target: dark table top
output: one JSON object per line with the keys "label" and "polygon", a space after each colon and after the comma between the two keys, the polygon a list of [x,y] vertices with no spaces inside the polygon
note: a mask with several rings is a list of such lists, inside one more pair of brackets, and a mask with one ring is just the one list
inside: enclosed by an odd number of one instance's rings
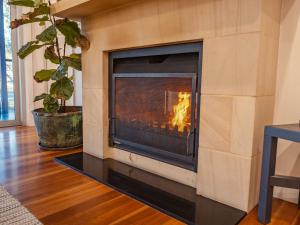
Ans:
{"label": "dark table top", "polygon": [[284,125],[275,125],[267,126],[268,127],[272,127],[270,128],[285,130],[289,131],[300,132],[300,125],[298,124],[286,124]]}
{"label": "dark table top", "polygon": [[300,125],[298,124],[287,124],[285,125],[274,125],[266,126],[265,130],[265,134],[269,135],[273,137],[276,137],[293,141],[298,142],[300,142]]}

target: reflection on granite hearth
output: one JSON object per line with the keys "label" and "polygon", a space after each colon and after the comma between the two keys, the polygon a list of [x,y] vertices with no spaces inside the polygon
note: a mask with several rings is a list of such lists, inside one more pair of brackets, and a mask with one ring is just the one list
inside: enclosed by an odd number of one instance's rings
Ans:
{"label": "reflection on granite hearth", "polygon": [[234,225],[239,223],[246,213],[242,211],[203,197],[196,195],[196,189],[170,180],[119,162],[111,159],[102,160],[85,153],[78,153],[55,158],[57,161],[74,169],[96,180],[149,205],[179,220],[188,224],[203,225]]}

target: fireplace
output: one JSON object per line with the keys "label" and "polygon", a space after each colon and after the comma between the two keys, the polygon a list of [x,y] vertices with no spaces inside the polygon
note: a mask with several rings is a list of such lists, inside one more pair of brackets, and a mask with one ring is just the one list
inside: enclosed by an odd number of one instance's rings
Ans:
{"label": "fireplace", "polygon": [[158,47],[119,51],[110,53],[110,145],[114,147],[129,151],[191,170],[196,171],[197,163],[199,128],[200,85],[202,58],[202,43],[191,43]]}
{"label": "fireplace", "polygon": [[[179,1],[136,1],[124,5],[124,1],[72,1],[80,3],[69,4],[68,0],[61,0],[55,9],[57,15],[78,18],[82,18],[82,25],[91,43],[91,49],[82,53],[83,87],[83,152],[105,160],[112,159],[197,189],[197,194],[201,195],[248,212],[257,204],[257,187],[259,182],[263,133],[264,126],[273,122],[274,94],[276,87],[276,69],[281,1],[262,0],[250,1],[219,0]],[[143,84],[137,83],[137,78],[144,78],[140,75],[179,73],[196,73],[194,105],[195,110],[193,126],[199,134],[192,135],[195,148],[185,148],[185,154],[179,154],[172,152],[179,149],[179,145],[168,148],[153,146],[157,144],[168,143],[160,140],[153,139],[150,145],[144,139],[134,140],[132,136],[122,136],[121,127],[125,130],[126,126],[117,126],[118,121],[126,124],[130,120],[119,121],[131,114],[118,115],[125,112],[116,107],[120,102],[125,105],[124,97],[116,89],[116,84],[129,90],[125,84],[125,78],[117,75],[131,73],[137,76],[130,79],[136,82],[136,92],[134,97],[141,97],[146,88],[138,89]],[[156,121],[152,121],[155,126],[150,129],[151,134],[164,133]],[[168,105],[161,99],[161,104],[157,111]],[[126,106],[136,112],[144,108]],[[175,43],[194,43],[189,45],[170,45]],[[115,7],[104,2],[114,2],[119,6]],[[145,136],[145,128],[137,134]],[[136,103],[142,100],[132,100],[129,104]],[[151,46],[162,46],[166,46],[142,49]],[[193,59],[198,58],[198,63],[193,63]],[[179,56],[185,61],[180,63]],[[156,80],[169,79],[160,77]],[[132,131],[141,130],[133,127]],[[198,163],[195,157],[198,153]],[[84,7],[88,10],[80,10]]]}

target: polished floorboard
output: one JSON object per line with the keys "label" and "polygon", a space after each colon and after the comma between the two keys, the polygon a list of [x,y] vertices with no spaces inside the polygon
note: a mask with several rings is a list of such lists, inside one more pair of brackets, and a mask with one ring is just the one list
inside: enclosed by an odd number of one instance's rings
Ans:
{"label": "polished floorboard", "polygon": [[[0,128],[0,183],[4,185],[9,192],[14,196],[34,214],[43,224],[62,224],[71,225],[82,224],[86,225],[91,224],[120,224],[155,225],[182,224],[182,223],[148,206],[91,179],[55,162],[52,158],[63,155],[80,152],[81,149],[63,152],[55,152],[39,151],[37,144],[37,139],[34,128],[28,127],[18,127],[14,128]],[[272,225],[300,225],[300,211],[295,204],[288,203],[280,200],[274,200],[273,209]],[[254,225],[259,224],[256,219],[257,212],[255,208],[241,223],[241,225]]]}

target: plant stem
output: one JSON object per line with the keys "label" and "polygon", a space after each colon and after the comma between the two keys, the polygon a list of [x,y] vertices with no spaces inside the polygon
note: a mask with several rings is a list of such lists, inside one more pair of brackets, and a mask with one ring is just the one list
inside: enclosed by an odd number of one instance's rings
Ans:
{"label": "plant stem", "polygon": [[[56,33],[55,41],[55,45],[57,53],[59,58],[59,62],[61,63],[62,57],[61,59],[60,50],[59,43],[57,34]],[[50,19],[50,23],[51,21],[52,25],[56,26],[56,20],[54,16],[51,16],[49,13]],[[51,6],[51,1],[49,0],[48,1],[49,6]]]}
{"label": "plant stem", "polygon": [[57,51],[59,59],[60,64],[61,62],[61,58],[59,44],[58,37],[55,38],[56,45],[55,43]]}
{"label": "plant stem", "polygon": [[66,110],[65,111],[66,107],[65,109],[66,103],[66,101],[62,99],[61,100],[61,105],[60,109],[61,107],[61,111],[63,114]]}
{"label": "plant stem", "polygon": [[[62,58],[60,54],[60,51],[59,42],[57,34],[56,33],[55,41],[55,45],[59,60],[59,64],[60,62],[61,64]],[[65,104],[66,104],[65,100],[61,99],[60,110],[61,112],[65,112]],[[56,20],[54,16],[49,15],[50,17],[50,21],[53,26],[56,26]],[[65,57],[65,53],[66,43],[65,41],[64,48],[64,55]],[[49,6],[51,6],[51,1],[49,0],[48,1]]]}
{"label": "plant stem", "polygon": [[66,53],[66,42],[65,40],[64,44],[63,57],[65,57]]}

